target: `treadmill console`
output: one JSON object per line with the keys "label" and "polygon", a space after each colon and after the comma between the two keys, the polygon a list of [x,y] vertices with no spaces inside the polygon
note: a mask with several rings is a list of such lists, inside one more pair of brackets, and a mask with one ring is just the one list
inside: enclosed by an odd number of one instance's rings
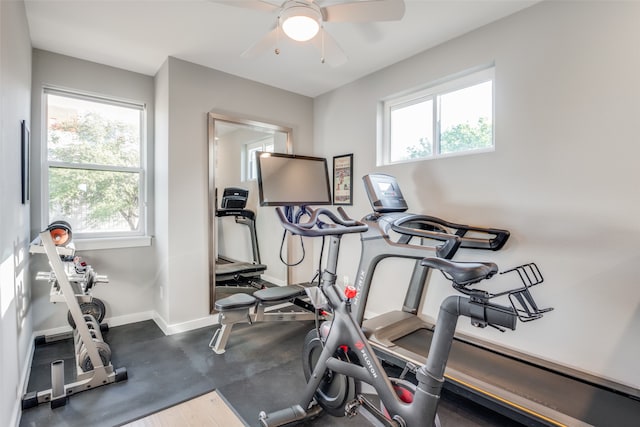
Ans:
{"label": "treadmill console", "polygon": [[378,213],[405,212],[408,208],[407,204],[402,194],[396,178],[390,175],[382,174],[368,174],[363,177],[365,188],[373,210]]}
{"label": "treadmill console", "polygon": [[244,209],[246,205],[248,196],[248,190],[242,188],[234,187],[229,187],[224,189],[221,204],[221,209]]}

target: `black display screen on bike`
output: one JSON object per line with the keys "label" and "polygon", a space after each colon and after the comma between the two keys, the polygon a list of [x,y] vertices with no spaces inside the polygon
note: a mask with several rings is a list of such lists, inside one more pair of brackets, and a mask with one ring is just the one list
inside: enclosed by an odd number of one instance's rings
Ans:
{"label": "black display screen on bike", "polygon": [[260,206],[291,206],[328,205],[332,204],[327,162],[325,158],[276,153],[256,152],[256,159]]}

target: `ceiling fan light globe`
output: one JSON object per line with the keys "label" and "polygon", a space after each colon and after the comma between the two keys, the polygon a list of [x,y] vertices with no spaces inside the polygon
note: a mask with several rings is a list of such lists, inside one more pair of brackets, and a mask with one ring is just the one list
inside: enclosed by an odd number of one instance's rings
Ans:
{"label": "ceiling fan light globe", "polygon": [[287,36],[294,40],[302,42],[310,40],[315,37],[319,30],[321,25],[322,15],[320,9],[313,3],[302,5],[295,2],[290,2],[289,5],[285,5],[281,14],[282,29]]}
{"label": "ceiling fan light globe", "polygon": [[320,27],[318,21],[306,16],[292,16],[284,21],[282,25],[283,30],[287,36],[294,40],[302,42],[312,39],[318,32]]}

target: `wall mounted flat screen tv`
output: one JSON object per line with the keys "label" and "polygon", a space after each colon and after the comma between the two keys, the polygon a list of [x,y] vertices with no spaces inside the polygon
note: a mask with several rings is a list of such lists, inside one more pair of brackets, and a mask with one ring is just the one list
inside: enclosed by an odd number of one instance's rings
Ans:
{"label": "wall mounted flat screen tv", "polygon": [[257,152],[257,171],[259,191],[260,206],[292,206],[315,205],[328,205],[332,204],[327,162],[325,158],[304,156],[276,153]]}

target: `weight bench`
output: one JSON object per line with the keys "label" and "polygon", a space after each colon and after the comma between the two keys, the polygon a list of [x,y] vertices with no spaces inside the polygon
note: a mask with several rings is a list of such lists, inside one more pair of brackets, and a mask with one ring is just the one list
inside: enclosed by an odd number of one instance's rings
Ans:
{"label": "weight bench", "polygon": [[[303,299],[306,295],[307,286],[300,284],[295,285],[279,286],[258,290],[251,295],[242,293],[235,294],[216,301],[215,308],[219,313],[220,328],[216,330],[209,344],[210,348],[217,354],[223,354],[234,324],[239,323],[247,323],[252,324],[256,322],[306,320],[314,320],[316,315],[314,306]],[[295,306],[304,310],[291,310]],[[290,311],[282,311],[288,307]],[[287,307],[280,306],[287,303]]]}

